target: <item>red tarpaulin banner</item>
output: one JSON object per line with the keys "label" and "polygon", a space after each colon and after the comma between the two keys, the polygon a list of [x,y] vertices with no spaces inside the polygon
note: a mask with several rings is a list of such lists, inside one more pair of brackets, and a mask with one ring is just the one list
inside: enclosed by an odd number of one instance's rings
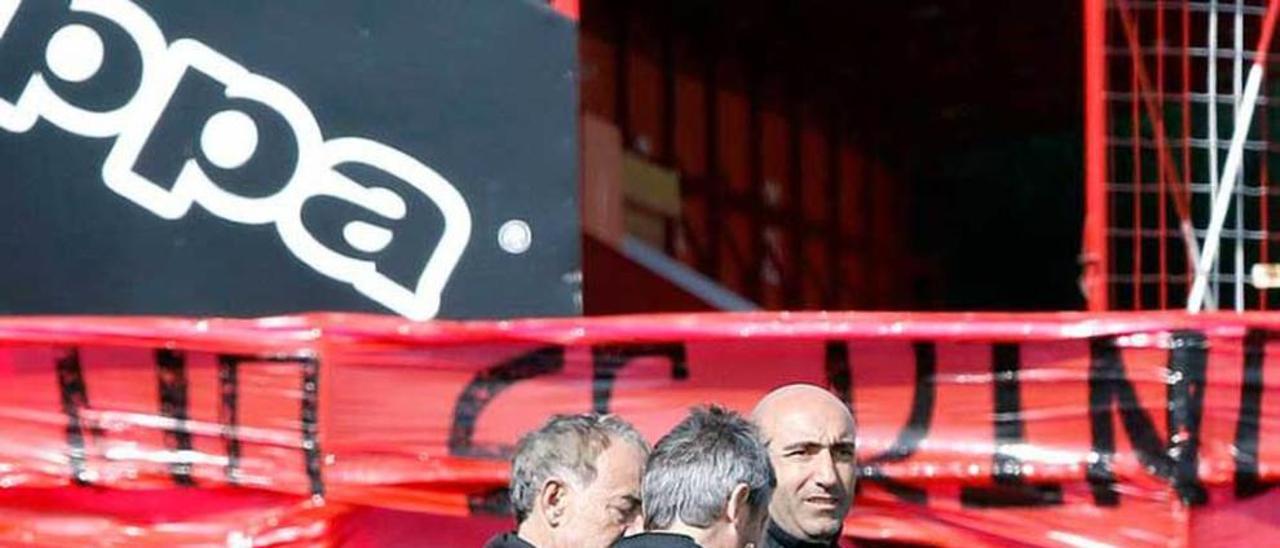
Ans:
{"label": "red tarpaulin banner", "polygon": [[785,383],[808,382],[827,387],[850,404],[858,420],[859,494],[844,533],[859,542],[885,540],[951,546],[1169,546],[1258,545],[1280,533],[1280,391],[1280,314],[785,314],[683,315],[461,323],[410,323],[387,317],[320,315],[254,320],[23,318],[0,319],[0,544],[75,545],[87,544],[261,546],[479,545],[487,535],[512,526],[506,511],[507,458],[517,438],[556,412],[617,412],[654,441],[696,405],[715,402],[747,413],[764,393]]}

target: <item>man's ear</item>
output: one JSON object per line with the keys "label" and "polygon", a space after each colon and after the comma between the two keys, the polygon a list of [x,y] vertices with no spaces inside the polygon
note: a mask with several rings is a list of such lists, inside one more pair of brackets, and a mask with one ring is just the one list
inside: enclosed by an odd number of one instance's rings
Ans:
{"label": "man's ear", "polygon": [[734,523],[739,523],[747,519],[750,509],[748,500],[750,489],[745,483],[740,483],[735,486],[727,500],[727,506],[724,514],[729,522]]}
{"label": "man's ear", "polygon": [[553,478],[546,479],[539,492],[538,501],[543,520],[552,528],[559,527],[563,522],[569,495],[569,490],[565,481],[559,478]]}
{"label": "man's ear", "polygon": [[644,532],[644,517],[642,512],[636,512],[634,517],[630,521],[624,531],[623,536],[626,537],[632,536]]}

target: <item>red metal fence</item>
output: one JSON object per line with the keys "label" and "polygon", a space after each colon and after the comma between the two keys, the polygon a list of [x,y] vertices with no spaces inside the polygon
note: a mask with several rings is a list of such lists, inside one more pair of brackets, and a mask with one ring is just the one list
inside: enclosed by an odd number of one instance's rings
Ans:
{"label": "red metal fence", "polygon": [[[1084,244],[1085,286],[1090,310],[1178,309],[1186,306],[1199,252],[1205,247],[1214,193],[1220,186],[1250,66],[1256,58],[1268,5],[1266,1],[1084,0],[1085,45],[1086,213]],[[1275,262],[1277,200],[1273,198],[1270,158],[1280,149],[1271,140],[1276,114],[1265,78],[1250,128],[1243,143],[1241,168],[1219,241],[1222,247],[1208,274],[1208,306],[1239,310],[1275,308],[1280,298],[1255,285],[1250,277],[1254,267]]]}

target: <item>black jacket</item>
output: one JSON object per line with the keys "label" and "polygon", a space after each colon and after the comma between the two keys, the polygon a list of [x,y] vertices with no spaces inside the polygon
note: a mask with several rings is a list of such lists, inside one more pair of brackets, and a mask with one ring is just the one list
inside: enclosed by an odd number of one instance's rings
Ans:
{"label": "black jacket", "polygon": [[794,537],[782,529],[770,520],[765,536],[762,543],[763,548],[832,548],[839,547],[838,535],[836,540],[826,543],[816,543],[802,540]]}
{"label": "black jacket", "polygon": [[499,535],[492,538],[485,544],[485,548],[536,548],[535,546],[518,537],[515,532],[510,532]]}
{"label": "black jacket", "polygon": [[621,539],[612,546],[616,548],[700,548],[689,536],[667,533],[651,532],[643,533]]}

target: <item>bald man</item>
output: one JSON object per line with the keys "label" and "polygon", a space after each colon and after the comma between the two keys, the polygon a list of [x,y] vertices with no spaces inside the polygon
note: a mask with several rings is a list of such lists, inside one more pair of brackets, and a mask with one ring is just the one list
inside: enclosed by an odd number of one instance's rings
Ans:
{"label": "bald man", "polygon": [[765,396],[757,405],[751,416],[763,435],[778,482],[769,507],[770,521],[763,545],[768,548],[821,547],[837,546],[844,519],[850,508],[856,483],[855,443],[856,425],[847,406],[824,388],[806,384],[794,384],[777,389]]}

